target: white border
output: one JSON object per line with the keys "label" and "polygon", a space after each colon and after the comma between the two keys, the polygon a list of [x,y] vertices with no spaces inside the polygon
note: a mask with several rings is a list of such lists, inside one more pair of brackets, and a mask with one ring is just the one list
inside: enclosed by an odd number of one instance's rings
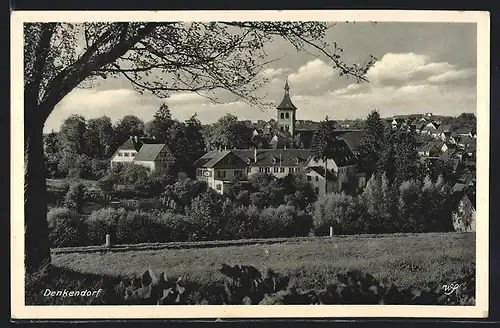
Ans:
{"label": "white border", "polygon": [[[11,207],[11,311],[12,319],[96,319],[163,318],[167,319],[188,318],[247,318],[372,317],[478,318],[488,316],[488,266],[489,172],[489,89],[490,21],[489,12],[419,11],[356,11],[310,10],[306,11],[84,11],[14,11],[11,15]],[[24,21],[61,21],[72,22],[95,21],[163,21],[266,20],[294,21],[298,20],[341,21],[441,22],[464,22],[477,23],[477,106],[478,128],[477,163],[477,211],[476,238],[476,289],[477,297],[475,306],[370,306],[344,305],[318,306],[301,305],[261,306],[256,305],[218,306],[33,306],[24,306],[24,224],[20,218],[24,217],[24,181],[23,136],[21,132],[24,127],[23,114],[23,48],[22,25]]]}

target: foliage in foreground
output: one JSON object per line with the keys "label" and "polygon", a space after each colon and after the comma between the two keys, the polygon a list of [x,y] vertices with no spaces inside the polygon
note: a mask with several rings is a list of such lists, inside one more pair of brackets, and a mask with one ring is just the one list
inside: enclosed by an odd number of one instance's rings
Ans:
{"label": "foliage in foreground", "polygon": [[[249,305],[255,304],[264,305],[308,304],[313,305],[326,304],[433,305],[475,305],[475,274],[470,272],[455,284],[459,287],[453,291],[444,289],[441,285],[433,287],[399,288],[393,284],[383,284],[370,274],[355,269],[336,275],[334,281],[323,288],[306,290],[294,285],[293,281],[288,277],[269,269],[263,274],[253,266],[222,264],[220,271],[224,276],[224,280],[210,285],[200,285],[188,282],[184,283],[181,277],[174,279],[166,279],[164,271],[157,276],[151,269],[139,276],[120,278],[99,278],[69,271],[55,272],[62,270],[57,268],[48,269],[53,271],[27,277],[26,290],[27,304],[91,304],[144,305],[234,305],[240,304]],[[100,289],[104,292],[95,298],[44,298],[42,287],[57,289],[58,285],[67,288],[94,290]],[[47,282],[47,277],[59,277]]]}

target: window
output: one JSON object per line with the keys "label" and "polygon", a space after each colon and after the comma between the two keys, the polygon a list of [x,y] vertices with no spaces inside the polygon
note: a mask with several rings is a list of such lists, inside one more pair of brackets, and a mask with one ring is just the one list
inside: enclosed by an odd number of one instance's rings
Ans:
{"label": "window", "polygon": [[273,170],[274,173],[278,173],[279,169],[278,167],[274,167]]}
{"label": "window", "polygon": [[262,173],[264,172],[264,167],[259,167],[259,172]]}
{"label": "window", "polygon": [[281,119],[284,119],[284,115],[285,117],[284,113],[281,113],[280,116]]}
{"label": "window", "polygon": [[285,167],[280,167],[280,173],[285,173]]}
{"label": "window", "polygon": [[280,129],[283,133],[284,131],[284,127],[282,126],[280,126]]}
{"label": "window", "polygon": [[128,157],[129,155],[128,151],[127,153],[126,151],[124,154],[125,157]]}
{"label": "window", "polygon": [[131,155],[131,156],[135,156],[136,154],[136,152],[132,152]]}
{"label": "window", "polygon": [[286,119],[289,119],[290,116],[288,112],[285,114]]}
{"label": "window", "polygon": [[120,158],[122,156],[122,152],[119,152],[118,155]]}
{"label": "window", "polygon": [[312,179],[312,177],[308,175],[307,178],[308,181],[311,181]]}
{"label": "window", "polygon": [[285,130],[288,131],[289,129],[289,125],[285,125]]}
{"label": "window", "polygon": [[226,171],[224,170],[220,170],[222,171],[217,171],[217,174],[218,178],[225,178],[226,176]]}
{"label": "window", "polygon": [[319,180],[318,176],[316,176],[315,179],[316,182],[320,181]]}
{"label": "window", "polygon": [[221,184],[217,184],[216,187],[216,189],[220,191],[222,189],[222,185]]}
{"label": "window", "polygon": [[236,177],[238,178],[242,176],[242,171],[238,170],[236,171],[234,171],[235,178]]}
{"label": "window", "polygon": [[265,167],[265,173],[270,173],[270,167]]}
{"label": "window", "polygon": [[315,193],[318,194],[319,194],[319,189],[317,186],[315,189]]}

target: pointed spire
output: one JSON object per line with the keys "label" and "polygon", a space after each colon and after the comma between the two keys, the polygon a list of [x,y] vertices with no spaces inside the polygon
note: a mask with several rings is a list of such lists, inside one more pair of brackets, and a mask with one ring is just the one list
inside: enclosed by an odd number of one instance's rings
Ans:
{"label": "pointed spire", "polygon": [[285,93],[283,99],[279,105],[278,104],[277,109],[290,109],[294,110],[297,109],[290,99],[289,90],[290,88],[288,82],[288,78],[287,76],[285,83],[285,88],[284,86]]}

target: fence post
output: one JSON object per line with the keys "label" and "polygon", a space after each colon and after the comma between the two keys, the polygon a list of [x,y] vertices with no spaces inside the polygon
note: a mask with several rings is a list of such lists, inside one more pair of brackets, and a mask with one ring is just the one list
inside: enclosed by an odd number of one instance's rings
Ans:
{"label": "fence post", "polygon": [[106,247],[111,247],[111,239],[110,234],[106,234]]}
{"label": "fence post", "polygon": [[330,227],[330,237],[333,237],[333,227]]}

